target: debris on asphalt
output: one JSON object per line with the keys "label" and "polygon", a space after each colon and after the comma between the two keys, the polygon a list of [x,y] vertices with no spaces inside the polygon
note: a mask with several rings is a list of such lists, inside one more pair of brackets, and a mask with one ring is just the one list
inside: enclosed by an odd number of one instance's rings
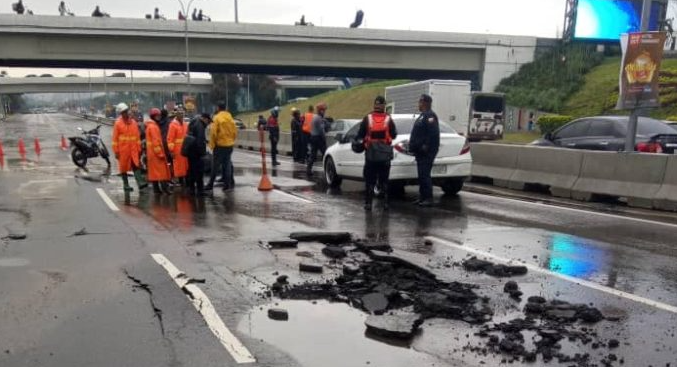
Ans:
{"label": "debris on asphalt", "polygon": [[424,320],[422,316],[417,314],[406,314],[402,315],[370,315],[365,322],[367,329],[367,333],[387,338],[401,339],[406,340],[411,340],[419,329]]}
{"label": "debris on asphalt", "polygon": [[371,294],[364,295],[361,299],[362,306],[365,310],[369,312],[377,315],[381,315],[388,307],[388,300],[383,293],[369,293]]}
{"label": "debris on asphalt", "polygon": [[518,284],[514,281],[508,281],[504,286],[504,292],[509,294],[511,298],[512,298],[519,301],[520,300],[523,293],[519,288]]}
{"label": "debris on asphalt", "polygon": [[299,269],[301,272],[318,273],[322,273],[323,271],[323,264],[305,263],[303,262],[299,264]]}
{"label": "debris on asphalt", "polygon": [[612,340],[609,340],[607,345],[609,349],[614,349],[619,347],[620,346],[620,342],[619,341],[615,339],[610,339]]}
{"label": "debris on asphalt", "polygon": [[300,257],[309,258],[313,258],[314,256],[311,252],[305,251],[300,251],[296,253],[296,256]]}
{"label": "debris on asphalt", "polygon": [[481,260],[476,257],[472,257],[463,261],[462,264],[466,271],[475,272],[481,272],[494,277],[508,277],[526,275],[529,269],[525,266],[519,265],[510,265],[496,264],[486,260]]}
{"label": "debris on asphalt", "polygon": [[337,246],[327,246],[322,249],[322,253],[326,256],[333,259],[341,259],[347,256],[346,250],[344,248]]}
{"label": "debris on asphalt", "polygon": [[274,240],[272,241],[268,241],[268,246],[273,249],[283,249],[296,248],[298,245],[299,241],[297,240]]}
{"label": "debris on asphalt", "polygon": [[286,275],[280,275],[276,280],[277,283],[283,284],[287,284],[288,282],[288,276]]}
{"label": "debris on asphalt", "polygon": [[88,234],[88,232],[86,228],[84,227],[79,230],[75,232],[71,235],[71,237],[80,236],[84,236]]}
{"label": "debris on asphalt", "polygon": [[287,310],[276,308],[272,308],[268,310],[268,317],[273,320],[280,321],[286,321],[290,318]]}
{"label": "debris on asphalt", "polygon": [[319,242],[328,245],[337,245],[344,244],[348,243],[352,241],[352,237],[351,233],[347,232],[297,232],[295,233],[291,233],[289,237],[300,242]]}

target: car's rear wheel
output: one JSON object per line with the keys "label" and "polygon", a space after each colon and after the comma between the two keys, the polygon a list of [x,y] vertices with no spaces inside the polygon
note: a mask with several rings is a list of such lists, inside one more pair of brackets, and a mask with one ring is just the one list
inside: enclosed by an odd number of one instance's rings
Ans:
{"label": "car's rear wheel", "polygon": [[451,178],[453,179],[448,179],[443,183],[441,187],[443,191],[446,195],[457,195],[459,191],[463,188],[464,180],[463,178]]}
{"label": "car's rear wheel", "polygon": [[335,165],[333,160],[331,157],[327,157],[325,161],[324,168],[326,183],[331,187],[336,188],[340,187],[342,182],[342,178],[337,174]]}

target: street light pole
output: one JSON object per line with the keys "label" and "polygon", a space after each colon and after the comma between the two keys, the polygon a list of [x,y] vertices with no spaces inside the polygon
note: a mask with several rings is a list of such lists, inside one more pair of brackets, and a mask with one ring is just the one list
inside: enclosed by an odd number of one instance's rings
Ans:
{"label": "street light pole", "polygon": [[194,0],[189,0],[187,7],[184,4],[182,0],[178,0],[182,8],[184,14],[185,20],[184,34],[185,40],[185,57],[186,65],[187,89],[187,93],[190,93],[191,85],[190,68],[189,49],[188,26],[188,19],[191,6]]}
{"label": "street light pole", "polygon": [[239,23],[238,5],[238,0],[234,0],[234,7],[235,23]]}

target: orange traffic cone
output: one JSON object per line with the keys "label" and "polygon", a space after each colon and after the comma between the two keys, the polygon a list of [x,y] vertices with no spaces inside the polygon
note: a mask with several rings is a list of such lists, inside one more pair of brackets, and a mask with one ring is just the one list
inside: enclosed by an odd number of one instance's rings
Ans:
{"label": "orange traffic cone", "polygon": [[265,146],[264,133],[262,129],[260,129],[259,132],[261,146],[262,164],[262,176],[258,188],[259,191],[272,191],[274,188],[272,183],[267,173],[266,158]]}
{"label": "orange traffic cone", "polygon": [[68,150],[68,145],[66,140],[64,136],[62,134],[61,139],[61,150],[66,151]]}
{"label": "orange traffic cone", "polygon": [[0,140],[0,157],[3,157],[4,155],[4,150],[2,142]]}
{"label": "orange traffic cone", "polygon": [[23,138],[19,138],[18,145],[19,152],[22,157],[25,157],[26,153],[26,149],[25,144]]}
{"label": "orange traffic cone", "polygon": [[34,140],[34,147],[36,155],[40,156],[41,152],[41,148],[40,143],[38,138],[36,137]]}

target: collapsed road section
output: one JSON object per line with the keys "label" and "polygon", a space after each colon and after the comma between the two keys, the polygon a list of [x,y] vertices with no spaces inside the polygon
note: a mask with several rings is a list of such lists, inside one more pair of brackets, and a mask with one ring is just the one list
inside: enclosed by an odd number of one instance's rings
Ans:
{"label": "collapsed road section", "polygon": [[[463,350],[483,355],[494,354],[503,356],[507,362],[535,362],[539,356],[546,363],[553,360],[575,366],[611,365],[624,362],[611,352],[598,361],[589,353],[568,353],[563,351],[562,341],[592,346],[595,350],[601,347],[616,349],[620,344],[615,340],[601,340],[592,326],[605,319],[602,313],[592,306],[555,299],[550,300],[534,295],[528,296],[528,302],[518,317],[504,322],[491,322],[494,315],[489,295],[479,296],[480,286],[456,281],[450,282],[441,281],[429,270],[395,255],[382,244],[372,244],[345,236],[343,241],[327,241],[325,233],[317,235],[330,244],[320,251],[326,256],[326,264],[344,271],[332,279],[289,284],[286,277],[270,286],[271,294],[281,299],[298,300],[323,300],[346,303],[371,315],[366,322],[367,333],[383,337],[410,341],[416,336],[425,320],[438,318],[460,320],[467,323],[482,342],[477,346],[468,345]],[[468,271],[481,271],[493,276],[504,277],[509,276],[516,277],[527,274],[525,267],[496,264],[472,257],[461,264]],[[514,298],[523,296],[515,280],[506,283],[504,290]],[[316,241],[320,238],[305,232],[303,236],[294,236],[297,241]],[[528,343],[525,335],[532,335]]]}

